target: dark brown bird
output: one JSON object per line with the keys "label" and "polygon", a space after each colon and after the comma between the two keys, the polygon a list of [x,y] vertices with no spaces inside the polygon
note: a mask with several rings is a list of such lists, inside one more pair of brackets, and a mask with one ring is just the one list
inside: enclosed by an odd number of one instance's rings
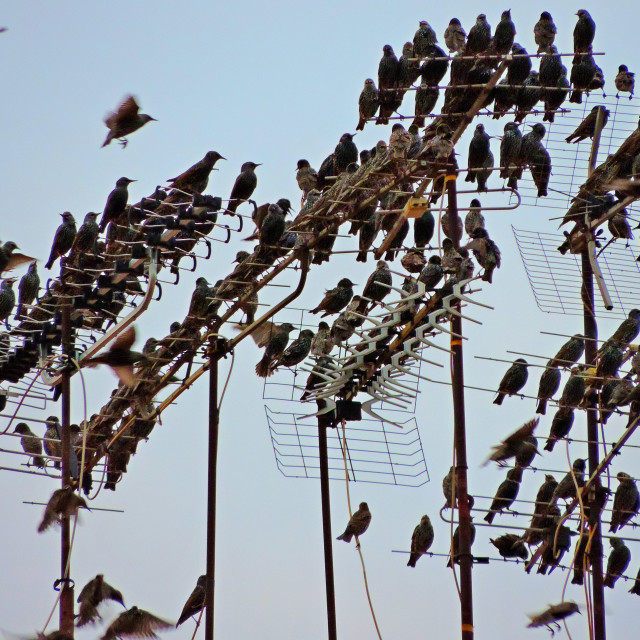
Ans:
{"label": "dark brown bird", "polygon": [[37,297],[40,285],[40,278],[37,271],[37,262],[35,261],[31,263],[27,272],[21,279],[18,287],[19,295],[18,306],[16,310],[15,318],[19,321],[24,312],[24,305],[31,305]]}
{"label": "dark brown bird", "polygon": [[359,537],[368,529],[372,516],[370,511],[366,502],[361,502],[357,511],[353,513],[343,534],[337,537],[338,540],[342,540],[348,543],[352,540],[353,536]]}
{"label": "dark brown bird", "polygon": [[72,248],[77,231],[74,216],[69,212],[65,212],[61,214],[63,221],[56,231],[50,255],[45,267],[50,270],[57,259],[65,255]]}
{"label": "dark brown bird", "polygon": [[538,46],[538,53],[543,52],[548,46],[553,45],[557,31],[556,27],[550,14],[545,11],[541,15],[539,20],[534,27],[534,36],[535,42]]}
{"label": "dark brown bird", "polygon": [[480,265],[484,270],[482,280],[487,282],[492,283],[493,272],[496,268],[500,268],[501,264],[501,253],[494,241],[490,238],[488,233],[484,227],[478,227],[473,230],[471,237],[471,241],[463,248],[473,252],[474,256]]}
{"label": "dark brown bird", "polygon": [[123,597],[121,592],[105,582],[103,574],[98,574],[95,578],[88,582],[81,591],[77,599],[80,604],[76,625],[81,627],[89,623],[94,623],[101,618],[97,609],[100,604],[105,600],[113,600],[120,603],[124,607]]}
{"label": "dark brown bird", "polygon": [[547,367],[542,374],[540,380],[538,394],[539,403],[535,412],[544,415],[546,414],[547,401],[558,391],[561,379],[561,374],[559,369],[554,367]]}
{"label": "dark brown bird", "polygon": [[588,11],[581,9],[575,14],[579,17],[574,29],[573,35],[574,41],[574,53],[592,53],[592,45],[595,35],[596,26]]}
{"label": "dark brown bird", "polygon": [[615,537],[610,537],[610,543],[612,550],[607,561],[607,571],[603,582],[603,586],[613,589],[617,581],[627,568],[629,564],[631,556],[630,551],[622,539]]}
{"label": "dark brown bird", "polygon": [[558,483],[553,476],[547,474],[543,483],[537,492],[533,516],[530,525],[525,534],[524,538],[528,544],[538,544],[542,541],[541,530],[547,527],[551,522],[550,518],[560,514],[556,505],[552,501],[553,496]]}
{"label": "dark brown bird", "polygon": [[334,289],[326,290],[324,298],[317,307],[313,309],[310,313],[315,314],[320,312],[324,312],[321,317],[325,317],[339,312],[346,307],[353,297],[353,288],[354,284],[347,278],[342,278]]}
{"label": "dark brown bird", "polygon": [[519,491],[520,483],[522,479],[522,469],[518,467],[509,470],[506,478],[500,485],[497,491],[487,514],[485,515],[484,520],[490,524],[494,521],[495,515],[509,509],[517,497]]}
{"label": "dark brown bird", "polygon": [[623,472],[619,472],[616,477],[620,483],[615,494],[611,519],[610,531],[614,533],[619,529],[623,527],[630,522],[633,517],[637,514],[640,508],[640,495],[636,486],[635,481],[631,476]]}
{"label": "dark brown bird", "polygon": [[115,188],[111,191],[107,199],[99,227],[100,232],[104,232],[108,224],[112,222],[117,222],[123,215],[127,206],[129,194],[128,193],[128,185],[136,181],[125,177],[122,177],[117,180]]}
{"label": "dark brown bird", "polygon": [[256,366],[256,374],[260,377],[268,378],[273,361],[284,351],[289,341],[289,334],[295,327],[289,323],[284,323],[280,325],[270,324],[266,323],[266,328],[263,324],[262,330],[267,333],[252,336],[259,346],[264,346],[265,350],[262,358]]}
{"label": "dark brown bird", "polygon": [[364,87],[359,98],[359,120],[356,129],[356,131],[364,130],[365,125],[368,120],[376,115],[380,104],[379,101],[379,93],[372,78],[368,78],[365,80]]}
{"label": "dark brown bird", "polygon": [[[619,68],[618,73],[615,78],[615,85],[618,92],[630,92],[629,101],[633,97],[635,82],[634,78],[635,74],[629,71],[627,65],[620,65]],[[616,97],[618,97],[617,93]]]}
{"label": "dark brown bird", "polygon": [[189,618],[200,612],[204,606],[206,593],[206,575],[200,575],[197,581],[197,584],[187,600],[183,608],[179,618],[176,624],[176,628],[183,623]]}
{"label": "dark brown bird", "polygon": [[445,497],[445,504],[443,508],[452,508],[455,503],[454,490],[457,496],[457,491],[455,491],[454,486],[456,483],[456,475],[454,466],[451,466],[448,474],[444,477],[442,485],[443,493]]}
{"label": "dark brown bird", "polygon": [[521,358],[517,358],[514,362],[512,366],[508,369],[500,383],[497,396],[493,403],[501,405],[505,397],[517,394],[525,385],[528,378],[527,361]]}
{"label": "dark brown bird", "polygon": [[576,143],[588,138],[586,137],[593,138],[599,113],[602,111],[601,121],[603,129],[606,126],[610,112],[602,105],[593,107],[589,115],[585,118],[571,135],[566,138],[566,142],[570,143],[571,142]]}
{"label": "dark brown bird", "polygon": [[138,637],[155,639],[159,637],[154,631],[159,630],[168,629],[174,625],[146,611],[135,606],[121,614],[111,623],[100,640],[114,640],[117,638],[134,637]]}
{"label": "dark brown bird", "polygon": [[584,459],[579,458],[574,461],[572,467],[572,471],[568,472],[560,482],[554,491],[551,502],[554,502],[559,499],[567,501],[576,497],[576,484],[578,488],[584,487],[585,481],[584,476],[585,474],[586,464]]}
{"label": "dark brown bird", "polygon": [[236,179],[231,192],[229,203],[227,207],[227,212],[234,213],[238,207],[243,201],[247,201],[251,196],[257,187],[257,177],[255,173],[255,168],[262,165],[252,162],[246,162],[242,164],[240,173]]}
{"label": "dark brown bird", "polygon": [[45,468],[45,461],[42,455],[43,450],[41,440],[31,430],[27,424],[22,422],[15,427],[14,432],[20,434],[21,436],[20,440],[23,451],[31,455],[31,461],[37,468]]}
{"label": "dark brown bird", "polygon": [[467,35],[464,29],[461,25],[460,20],[456,18],[452,18],[444,33],[444,40],[450,53],[456,53],[463,52],[466,42]]}
{"label": "dark brown bird", "polygon": [[318,180],[318,174],[316,170],[312,168],[308,160],[304,159],[300,159],[297,163],[297,167],[296,178],[298,185],[302,192],[302,198],[304,201],[310,191],[316,188]]}
{"label": "dark brown bird", "polygon": [[570,431],[574,421],[574,413],[572,408],[561,406],[554,416],[550,430],[550,433],[544,448],[547,451],[553,451],[557,440],[566,437]]}
{"label": "dark brown bird", "polygon": [[528,551],[524,540],[520,537],[514,534],[505,534],[495,539],[490,539],[490,542],[495,546],[499,553],[504,558],[520,558],[527,561],[528,555]]}
{"label": "dark brown bird", "polygon": [[[453,562],[459,565],[460,543],[460,528],[458,525],[454,531],[449,559],[447,565],[449,568],[453,566]],[[475,526],[472,520],[471,525],[470,547],[472,546],[475,540],[476,532]],[[474,500],[473,496],[469,495],[468,498],[469,509],[472,510],[474,505]]]}
{"label": "dark brown bird", "polygon": [[415,567],[417,562],[421,555],[425,554],[429,549],[433,543],[434,539],[434,531],[429,517],[425,514],[421,519],[420,523],[416,526],[412,535],[411,546],[411,551],[407,566]]}
{"label": "dark brown bird", "polygon": [[491,28],[487,21],[485,14],[479,14],[476,20],[476,22],[470,30],[467,39],[466,47],[464,52],[466,56],[482,53],[488,48],[491,41]]}
{"label": "dark brown bird", "polygon": [[483,464],[484,467],[491,461],[497,461],[499,464],[516,456],[521,453],[523,449],[531,448],[531,443],[528,439],[531,437],[539,422],[539,418],[535,418],[527,422],[501,442],[501,444],[492,447],[493,452]]}
{"label": "dark brown bird", "polygon": [[24,263],[37,261],[34,258],[14,251],[19,248],[16,243],[12,241],[9,241],[0,246],[0,277],[7,271],[10,271]]}
{"label": "dark brown bird", "polygon": [[174,178],[168,180],[173,188],[189,192],[202,193],[206,188],[208,184],[210,172],[214,169],[216,162],[221,159],[227,160],[216,151],[209,151],[202,160],[193,165],[183,173]]}
{"label": "dark brown bird", "polygon": [[380,61],[378,71],[378,81],[380,112],[375,124],[388,124],[389,118],[398,107],[396,92],[399,70],[399,63],[391,45],[384,45],[383,50],[383,55]]}
{"label": "dark brown bird", "polygon": [[139,113],[139,105],[133,96],[129,95],[122,103],[115,112],[110,113],[103,121],[108,128],[109,132],[102,146],[103,147],[109,145],[112,140],[119,139],[123,149],[127,146],[128,141],[125,137],[136,131],[150,121],[156,121],[156,119],[146,114]]}
{"label": "dark brown bird", "polygon": [[548,366],[553,367],[557,366],[565,368],[569,368],[581,358],[584,352],[585,347],[584,336],[577,334],[570,338],[560,349],[557,353],[554,358],[549,361]]}
{"label": "dark brown bird", "polygon": [[73,487],[69,486],[54,491],[47,504],[44,513],[43,518],[38,528],[38,532],[42,533],[55,523],[59,523],[63,517],[70,517],[76,515],[79,508],[88,508],[84,499],[75,493]]}
{"label": "dark brown bird", "polygon": [[544,611],[539,614],[529,615],[530,621],[526,628],[534,628],[544,626],[548,628],[553,636],[554,632],[553,625],[559,630],[561,628],[557,621],[567,618],[574,613],[579,612],[579,607],[575,602],[565,601],[555,605],[551,605]]}

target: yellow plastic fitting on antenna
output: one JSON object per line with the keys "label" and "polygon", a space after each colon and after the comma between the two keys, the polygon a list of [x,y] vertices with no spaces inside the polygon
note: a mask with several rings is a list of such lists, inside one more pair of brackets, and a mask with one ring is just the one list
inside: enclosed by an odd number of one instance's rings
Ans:
{"label": "yellow plastic fitting on antenna", "polygon": [[404,208],[403,213],[404,217],[409,218],[420,218],[429,207],[429,199],[422,197],[410,197]]}

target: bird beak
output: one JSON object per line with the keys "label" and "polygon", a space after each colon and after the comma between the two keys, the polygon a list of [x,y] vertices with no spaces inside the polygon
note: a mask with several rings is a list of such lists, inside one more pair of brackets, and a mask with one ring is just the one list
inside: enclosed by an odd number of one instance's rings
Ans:
{"label": "bird beak", "polygon": [[225,157],[221,156],[220,155],[219,159],[226,160],[227,160]]}
{"label": "bird beak", "polygon": [[150,116],[149,119],[152,121],[158,121],[158,120]]}

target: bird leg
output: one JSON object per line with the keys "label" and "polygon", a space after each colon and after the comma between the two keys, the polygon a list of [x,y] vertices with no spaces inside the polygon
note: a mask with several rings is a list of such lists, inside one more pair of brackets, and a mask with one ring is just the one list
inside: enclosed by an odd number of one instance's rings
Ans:
{"label": "bird leg", "polygon": [[128,141],[126,138],[122,138],[117,142],[121,145],[122,149],[125,149],[128,143]]}

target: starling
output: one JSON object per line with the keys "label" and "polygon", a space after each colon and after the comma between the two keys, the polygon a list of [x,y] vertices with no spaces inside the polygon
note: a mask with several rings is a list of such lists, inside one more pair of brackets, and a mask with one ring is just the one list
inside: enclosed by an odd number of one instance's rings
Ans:
{"label": "starling", "polygon": [[[441,227],[443,232],[445,236],[451,240],[453,240],[454,238],[451,234],[451,229],[449,212],[447,211],[441,215]],[[462,238],[464,230],[463,220],[457,215],[455,218],[455,240],[459,243]]]}
{"label": "starling", "polygon": [[567,618],[574,613],[579,612],[579,607],[575,602],[569,601],[564,601],[555,605],[551,605],[544,611],[539,614],[529,615],[530,621],[526,628],[535,628],[543,626],[547,627],[554,635],[553,625],[559,630],[561,628],[557,621]]}
{"label": "starling", "polygon": [[624,239],[629,240],[634,238],[631,228],[628,221],[626,209],[616,214],[607,221],[608,230],[611,234],[613,239]]}
{"label": "starling", "polygon": [[532,443],[529,439],[532,435],[539,422],[539,418],[535,418],[527,422],[517,430],[511,434],[497,446],[492,446],[493,452],[485,462],[482,466],[486,466],[490,461],[495,461],[499,464],[519,455],[523,452],[532,448]]}
{"label": "starling", "polygon": [[121,592],[105,582],[103,574],[99,574],[94,578],[88,582],[81,591],[77,599],[80,604],[76,625],[81,627],[89,623],[94,623],[101,618],[97,610],[98,606],[105,600],[113,600],[120,603],[124,607],[123,597]]}
{"label": "starling", "polygon": [[479,54],[484,52],[489,47],[491,40],[491,28],[487,21],[485,14],[480,14],[477,18],[476,22],[469,32],[464,53],[468,56]]}
{"label": "starling", "polygon": [[107,199],[99,227],[100,232],[104,232],[107,226],[111,222],[117,222],[125,212],[129,196],[128,191],[128,185],[135,181],[122,176],[117,180],[115,188],[111,191]]}
{"label": "starling", "polygon": [[585,348],[584,336],[577,334],[573,336],[562,346],[553,359],[548,362],[549,367],[557,366],[567,368],[576,363],[583,355]]}
{"label": "starling", "polygon": [[597,71],[597,67],[591,55],[586,54],[576,56],[573,63],[570,76],[570,81],[573,88],[569,101],[576,104],[582,104],[582,91],[589,90]]}
{"label": "starling", "polygon": [[316,188],[318,177],[316,170],[311,167],[307,159],[300,159],[297,163],[297,170],[296,177],[298,185],[303,194],[302,199],[306,199],[310,191]]}
{"label": "starling", "polygon": [[429,258],[428,263],[422,271],[418,279],[418,280],[424,284],[426,291],[433,291],[438,283],[442,280],[444,273],[441,264],[441,257],[434,255]]}
{"label": "starling", "polygon": [[[476,175],[480,180],[480,175],[484,168],[487,160],[491,155],[490,146],[490,136],[485,132],[484,125],[478,124],[469,145],[468,158],[468,171],[464,181],[474,183],[476,182]],[[486,187],[482,190],[479,183],[477,191],[486,190]],[[494,166],[492,161],[491,166]]]}
{"label": "starling", "polygon": [[502,12],[501,19],[496,28],[491,44],[492,51],[500,55],[505,55],[509,53],[514,42],[516,33],[515,26],[511,19],[510,9]]}
{"label": "starling", "polygon": [[450,53],[462,53],[465,47],[467,35],[460,22],[457,18],[452,18],[444,33],[444,39]]}
{"label": "starling", "polygon": [[570,84],[567,78],[567,72],[566,67],[562,66],[561,73],[554,87],[543,90],[542,95],[544,102],[545,114],[543,120],[552,123],[555,121],[555,113],[565,101],[570,89]]}
{"label": "starling", "polygon": [[438,42],[436,34],[427,21],[422,20],[419,24],[419,27],[414,36],[413,41],[413,47],[415,56],[419,58],[423,58],[428,55],[433,46]]}
{"label": "starling", "polygon": [[517,188],[517,180],[522,174],[522,169],[518,166],[521,153],[522,141],[523,137],[518,127],[518,124],[514,122],[507,122],[505,126],[500,148],[500,177],[504,179],[508,179],[508,187]]}
{"label": "starling", "polygon": [[531,71],[523,83],[523,86],[518,90],[518,94],[516,98],[516,103],[517,111],[513,121],[520,124],[533,109],[540,99],[542,95],[539,80],[539,76],[537,71]]}
{"label": "starling", "polygon": [[495,546],[499,553],[504,558],[519,558],[523,560],[528,560],[528,551],[524,540],[520,537],[514,534],[505,534],[495,539],[490,539],[490,542]]}
{"label": "starling", "polygon": [[146,361],[145,356],[141,353],[132,351],[131,348],[135,340],[136,334],[135,327],[132,326],[127,329],[114,340],[109,349],[96,356],[81,361],[81,366],[85,366],[94,367],[101,364],[109,365],[113,371],[124,385],[129,386],[134,386],[138,379],[134,371],[134,364],[141,361]]}
{"label": "starling", "polygon": [[571,135],[566,138],[566,142],[570,143],[571,142],[576,143],[588,138],[586,137],[593,138],[599,113],[602,110],[603,115],[601,119],[602,127],[606,126],[610,112],[603,106],[594,106],[589,115],[585,118]]}
{"label": "starling", "polygon": [[56,416],[49,416],[46,421],[47,428],[44,434],[43,444],[45,452],[48,456],[59,459],[54,462],[54,466],[57,470],[61,468],[61,464],[59,458],[61,458],[61,426],[59,420]]}
{"label": "starling", "polygon": [[455,275],[455,276],[459,282],[472,278],[475,267],[473,260],[469,256],[469,251],[463,247],[458,250],[459,254],[463,259],[460,265],[459,271]]}
{"label": "starling", "polygon": [[141,637],[155,639],[159,637],[154,630],[168,629],[173,626],[172,623],[165,621],[146,611],[135,606],[121,614],[111,623],[100,640],[116,640],[117,638],[134,637]]}
{"label": "starling", "polygon": [[259,234],[260,238],[260,245],[268,247],[277,244],[285,230],[285,212],[276,204],[270,204],[268,208],[268,212],[261,225]]}
{"label": "starling", "polygon": [[558,54],[557,49],[554,45],[550,45],[545,51],[545,55],[541,59],[539,71],[539,82],[542,87],[555,87],[562,73],[563,67],[561,59]]}
{"label": "starling", "polygon": [[431,87],[422,79],[420,86],[415,93],[415,117],[412,123],[417,127],[422,129],[425,125],[425,117],[433,113],[435,107],[439,97],[439,87]]}
{"label": "starling", "polygon": [[358,104],[359,106],[359,121],[355,131],[364,130],[365,124],[367,120],[375,116],[379,107],[379,94],[373,79],[367,78],[364,83],[364,87],[360,95]]}
{"label": "starling", "polygon": [[251,197],[257,186],[257,177],[254,170],[261,164],[252,162],[244,162],[241,167],[241,171],[234,183],[227,208],[227,213],[235,213],[238,207],[243,201],[247,201]]}
{"label": "starling", "polygon": [[392,127],[392,132],[389,141],[389,148],[392,152],[393,158],[406,158],[408,150],[411,144],[411,137],[402,124],[398,123],[394,123]]}
{"label": "starling", "polygon": [[318,324],[318,329],[311,343],[311,355],[314,356],[319,357],[328,355],[333,349],[334,345],[331,339],[331,331],[329,326],[326,322],[322,321]]}
{"label": "starling", "polygon": [[442,242],[443,254],[441,260],[441,266],[444,273],[454,274],[458,272],[461,263],[463,259],[457,251],[453,242],[450,238],[445,238]]}
{"label": "starling", "polygon": [[[618,73],[615,78],[615,85],[618,92],[629,92],[630,94],[629,99],[631,100],[633,96],[635,82],[634,78],[635,74],[629,71],[627,65],[619,65]],[[618,97],[617,93],[616,97]]]}
{"label": "starling", "polygon": [[39,533],[46,531],[49,527],[55,523],[59,523],[63,517],[70,517],[76,515],[79,508],[88,508],[84,499],[76,494],[71,486],[68,486],[54,491],[46,506],[43,518],[38,528]]}
{"label": "starling", "polygon": [[196,286],[191,298],[189,309],[188,316],[192,318],[201,318],[207,315],[207,311],[211,302],[211,288],[205,277],[199,277],[196,281]]}
{"label": "starling", "polygon": [[50,255],[45,267],[46,269],[50,270],[56,260],[67,253],[72,247],[76,234],[76,226],[74,216],[69,212],[65,212],[61,214],[63,221],[56,231]]}
{"label": "starling", "polygon": [[589,554],[587,554],[587,547],[589,543],[589,539],[588,530],[584,530],[577,543],[573,561],[573,577],[571,582],[572,584],[583,585],[584,581],[584,570],[589,568],[590,560]]}
{"label": "starling", "polygon": [[370,511],[366,502],[362,502],[359,506],[358,510],[352,515],[343,534],[337,537],[337,540],[342,540],[348,543],[352,540],[353,536],[359,537],[368,529],[372,516]]}
{"label": "starling", "polygon": [[640,496],[634,480],[631,476],[623,472],[619,472],[616,477],[620,483],[615,494],[611,520],[610,531],[614,533],[620,528],[624,527],[637,514],[640,507]]}
{"label": "starling", "polygon": [[447,56],[443,50],[435,44],[431,49],[426,59],[420,68],[420,72],[423,82],[430,87],[437,88],[440,83],[446,74],[448,69],[448,64]]}
{"label": "starling", "polygon": [[380,216],[374,212],[364,223],[360,228],[359,241],[359,252],[356,258],[356,261],[361,262],[367,262],[367,252],[371,247],[377,236],[379,229]]}
{"label": "starling", "polygon": [[507,85],[520,85],[524,82],[531,72],[532,66],[531,60],[528,56],[527,50],[518,43],[514,43],[511,48],[511,55],[514,56],[508,63],[506,78]]}
{"label": "starling", "polygon": [[540,487],[537,494],[534,510],[530,525],[523,537],[527,543],[532,545],[539,544],[542,540],[541,530],[552,524],[552,518],[560,514],[558,507],[551,502],[554,491],[558,484],[553,475],[545,475],[545,481]]}
{"label": "starling", "polygon": [[[366,284],[362,294],[362,298],[369,298],[373,303],[380,302],[391,292],[392,276],[387,263],[381,259],[376,265],[376,270],[370,276]],[[360,304],[359,309],[366,308],[367,301],[363,299]]]}
{"label": "starling", "polygon": [[345,133],[341,137],[334,150],[334,175],[338,175],[346,170],[351,163],[357,163],[358,159],[358,151],[353,139],[354,134]]}
{"label": "starling", "polygon": [[396,95],[397,102],[401,102],[407,89],[415,83],[421,72],[419,63],[414,52],[414,48],[412,42],[406,42],[403,46],[403,51],[398,63],[398,74],[397,79],[398,89]]}
{"label": "starling", "polygon": [[547,401],[558,391],[561,379],[561,374],[559,369],[554,367],[547,367],[541,375],[537,397],[539,401],[537,406],[536,413],[544,415],[546,414]]}
{"label": "starling", "polygon": [[539,20],[534,27],[534,36],[535,42],[538,46],[538,53],[542,53],[551,45],[553,45],[557,31],[556,27],[550,14],[545,11],[541,15]]}
{"label": "starling", "polygon": [[420,218],[416,218],[414,221],[414,243],[416,247],[422,249],[429,245],[434,234],[435,224],[435,219],[429,207],[427,208]]}
{"label": "starling", "polygon": [[551,566],[551,573],[555,567],[559,564],[565,552],[569,550],[571,546],[571,539],[576,533],[572,531],[566,526],[562,525],[560,517],[554,517],[542,533],[542,539],[545,544],[542,550],[541,561],[537,573],[545,575]]}
{"label": "starling", "polygon": [[262,359],[256,366],[256,374],[260,377],[268,377],[272,363],[285,349],[289,341],[289,334],[295,327],[289,323],[284,323],[280,325],[269,325],[270,332],[263,344],[265,350]]}
{"label": "starling", "polygon": [[481,212],[481,204],[479,200],[474,198],[471,202],[469,210],[466,215],[464,223],[465,232],[471,237],[476,228],[485,228],[485,219]]}
{"label": "starling", "polygon": [[35,261],[31,263],[27,272],[21,279],[18,287],[19,293],[19,298],[18,305],[15,316],[16,320],[19,321],[24,312],[24,305],[30,306],[37,297],[40,286],[40,278],[37,271],[37,264]]}
{"label": "starling", "polygon": [[537,123],[531,126],[531,131],[524,135],[522,139],[522,143],[520,155],[520,160],[521,164],[531,164],[535,154],[542,145],[542,141],[546,134],[546,128],[541,123]]}
{"label": "starling", "polygon": [[31,461],[37,468],[45,468],[45,461],[42,455],[43,450],[41,440],[32,432],[27,424],[22,422],[15,427],[14,432],[20,434],[21,436],[20,440],[23,451],[32,456]]}
{"label": "starling", "polygon": [[85,216],[83,223],[80,227],[74,241],[72,248],[72,252],[82,253],[86,253],[90,251],[95,251],[95,244],[100,232],[100,228],[96,220],[99,214],[94,212],[88,212]]}
{"label": "starling", "polygon": [[496,493],[489,510],[484,519],[487,523],[491,524],[497,513],[501,513],[505,510],[509,509],[517,497],[519,491],[520,483],[522,479],[522,469],[518,467],[508,470],[507,477],[500,485]]}
{"label": "starling", "polygon": [[198,613],[203,609],[205,603],[206,589],[206,575],[202,575],[198,578],[196,586],[187,600],[183,608],[179,618],[176,624],[176,628],[183,623],[189,618],[196,615]]}
{"label": "starling", "polygon": [[15,305],[15,293],[13,290],[13,285],[15,281],[15,278],[8,278],[3,280],[0,286],[0,322],[7,321],[13,310]]}
{"label": "starling", "polygon": [[422,272],[426,265],[426,261],[422,249],[409,249],[402,258],[401,261],[402,266],[410,273],[422,273]]}
{"label": "starling", "polygon": [[512,87],[508,79],[504,79],[499,82],[495,89],[495,97],[493,109],[494,110],[493,119],[498,119],[506,114],[515,104],[519,90]]}
{"label": "starling", "polygon": [[173,188],[190,192],[195,192],[200,194],[207,188],[210,173],[219,159],[226,159],[216,151],[208,151],[204,158],[176,177],[168,180]]}
{"label": "starling", "polygon": [[[457,526],[454,532],[452,542],[449,559],[446,567],[452,567],[452,560],[457,564],[459,563],[460,545],[460,539],[459,526]],[[475,540],[476,532],[475,526],[471,520],[470,531],[470,547],[472,546]],[[473,496],[469,495],[468,497],[469,507],[470,511],[473,508],[474,502]]]}
{"label": "starling", "polygon": [[20,253],[16,253],[15,250],[19,248],[16,243],[12,241],[9,241],[0,246],[0,277],[6,271],[10,271],[22,264],[35,261],[35,258],[30,257]]}
{"label": "starling", "polygon": [[385,260],[394,261],[398,254],[398,251],[401,247],[410,230],[410,225],[408,219],[405,219],[402,224],[399,230],[395,235],[392,240],[388,250],[385,256]]}
{"label": "starling", "polygon": [[625,345],[618,341],[614,341],[610,338],[600,349],[598,353],[599,358],[597,363],[594,386],[601,386],[604,380],[609,377],[615,377],[624,359]]}
{"label": "starling", "polygon": [[559,499],[568,500],[576,497],[576,485],[580,488],[585,485],[584,475],[585,475],[586,464],[584,459],[578,458],[573,462],[572,471],[568,472],[559,483],[554,492],[551,501],[554,502]]}
{"label": "starling", "polygon": [[444,478],[442,484],[443,493],[445,497],[445,504],[443,508],[454,508],[456,499],[454,496],[454,492],[457,488],[456,483],[456,476],[455,467],[451,465],[449,472]]}
{"label": "starling", "polygon": [[581,9],[576,13],[578,20],[574,28],[573,36],[574,42],[574,53],[592,53],[592,45],[595,35],[596,26],[589,13],[585,10]]}
{"label": "starling", "polygon": [[139,113],[139,106],[133,96],[129,95],[122,103],[115,112],[110,113],[103,121],[110,131],[101,147],[109,145],[112,140],[119,139],[122,148],[126,148],[128,141],[126,137],[140,128],[150,121],[156,121],[156,119],[146,114]]}
{"label": "starling", "polygon": [[474,255],[480,266],[484,268],[484,273],[481,280],[492,283],[493,271],[501,266],[501,253],[497,246],[490,238],[486,229],[482,227],[478,227],[473,232],[470,242],[464,247],[468,250],[472,250]]}
{"label": "starling", "polygon": [[616,582],[626,569],[629,564],[631,556],[630,551],[622,539],[615,537],[610,537],[610,544],[612,549],[607,562],[607,569],[603,584],[606,587],[613,589]]}
{"label": "starling", "polygon": [[320,317],[325,317],[339,312],[347,306],[353,296],[353,288],[354,284],[347,278],[343,278],[339,282],[336,288],[330,290],[326,290],[324,298],[316,308],[310,311],[313,315],[322,311],[325,313]]}
{"label": "starling", "polygon": [[412,535],[410,556],[407,565],[415,568],[417,562],[421,555],[425,554],[429,549],[433,543],[434,539],[434,531],[429,517],[425,514],[421,519],[419,524],[416,526]]}
{"label": "starling", "polygon": [[574,421],[574,413],[573,408],[567,407],[561,405],[554,416],[550,430],[550,433],[544,448],[547,451],[552,451],[558,439],[565,438],[569,433]]}
{"label": "starling", "polygon": [[529,166],[534,183],[537,189],[537,197],[546,197],[548,194],[548,185],[551,173],[551,157],[547,150],[540,144],[535,150],[529,162]]}
{"label": "starling", "polygon": [[[640,309],[632,309],[629,313],[627,318],[621,323],[614,333],[605,344],[605,345],[610,342],[616,342],[626,346],[630,344],[638,335],[640,332]],[[601,350],[605,347],[603,346]]]}
{"label": "starling", "polygon": [[388,124],[389,118],[398,107],[396,95],[396,87],[398,78],[399,66],[399,62],[390,44],[383,47],[383,55],[380,61],[378,71],[378,81],[379,93],[380,113],[375,124]]}
{"label": "starling", "polygon": [[295,340],[279,355],[275,358],[271,365],[270,374],[274,374],[278,367],[293,367],[302,362],[310,353],[312,341],[314,337],[313,330],[305,329],[300,332],[299,337]]}

